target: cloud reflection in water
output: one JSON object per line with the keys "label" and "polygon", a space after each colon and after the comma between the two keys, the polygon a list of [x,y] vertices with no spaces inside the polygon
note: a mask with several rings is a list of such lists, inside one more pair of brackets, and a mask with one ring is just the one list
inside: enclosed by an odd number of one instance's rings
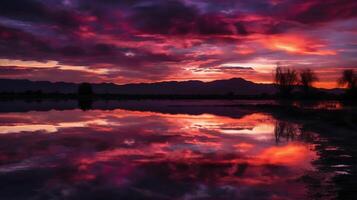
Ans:
{"label": "cloud reflection in water", "polygon": [[[223,199],[241,198],[246,199],[296,199],[303,198],[307,192],[303,182],[297,180],[308,171],[314,170],[311,163],[317,156],[313,149],[313,145],[300,140],[287,141],[283,140],[277,143],[275,134],[277,122],[272,116],[261,113],[252,113],[239,118],[224,117],[208,114],[195,115],[177,114],[166,114],[149,112],[129,111],[119,109],[112,111],[93,110],[84,112],[77,110],[0,114],[1,121],[0,126],[0,185],[3,189],[0,193],[3,197],[30,198],[48,198],[52,197],[90,199],[102,198],[109,199],[127,198],[172,199],[218,198]],[[16,188],[23,190],[21,194],[15,193]]]}

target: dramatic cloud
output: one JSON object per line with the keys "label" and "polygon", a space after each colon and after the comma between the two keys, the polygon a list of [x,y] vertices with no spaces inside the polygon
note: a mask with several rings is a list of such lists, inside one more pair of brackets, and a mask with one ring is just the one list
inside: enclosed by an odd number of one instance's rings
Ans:
{"label": "dramatic cloud", "polygon": [[[110,0],[97,1],[91,0],[4,0],[0,4],[0,78],[28,78],[34,80],[113,82],[119,83],[198,79],[207,80],[236,77],[240,77],[259,82],[270,82],[272,69],[278,62],[284,65],[305,68],[336,70],[357,67],[357,27],[357,2],[350,0],[290,0],[286,1],[274,0],[261,1],[257,0],[250,1],[236,0],[221,1],[217,0],[142,0],[132,1]],[[333,77],[320,74],[324,87],[335,87],[336,72]]]}

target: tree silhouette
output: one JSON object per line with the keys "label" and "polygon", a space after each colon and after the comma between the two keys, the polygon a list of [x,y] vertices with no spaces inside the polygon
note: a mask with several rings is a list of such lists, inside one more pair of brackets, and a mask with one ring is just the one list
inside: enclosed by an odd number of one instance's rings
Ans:
{"label": "tree silhouette", "polygon": [[83,96],[89,96],[93,95],[93,91],[92,87],[90,83],[81,83],[78,87],[78,95]]}
{"label": "tree silhouette", "polygon": [[275,71],[275,75],[274,80],[276,86],[279,90],[281,96],[285,98],[287,98],[291,96],[291,93],[295,86],[298,80],[297,72],[293,69],[287,68],[282,68],[278,66]]}
{"label": "tree silhouette", "polygon": [[299,73],[300,79],[299,81],[302,89],[306,96],[309,96],[311,94],[311,90],[313,87],[313,83],[319,80],[315,72],[310,69],[304,69]]}
{"label": "tree silhouette", "polygon": [[341,77],[338,82],[340,86],[346,86],[347,88],[347,95],[355,97],[357,97],[357,74],[353,71],[355,70],[349,69],[351,70],[344,70]]}

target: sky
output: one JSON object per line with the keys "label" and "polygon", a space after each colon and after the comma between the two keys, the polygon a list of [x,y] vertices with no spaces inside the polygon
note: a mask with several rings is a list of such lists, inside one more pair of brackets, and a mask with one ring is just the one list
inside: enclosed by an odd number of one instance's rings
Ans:
{"label": "sky", "polygon": [[208,81],[238,77],[261,83],[268,83],[272,81],[273,71],[276,66],[292,67],[298,70],[311,68],[318,74],[320,81],[315,85],[319,87],[332,88],[337,86],[336,81],[344,69],[357,69],[357,0],[198,0],[0,0],[0,78],[77,82],[111,82],[119,84],[145,82],[196,80]]}

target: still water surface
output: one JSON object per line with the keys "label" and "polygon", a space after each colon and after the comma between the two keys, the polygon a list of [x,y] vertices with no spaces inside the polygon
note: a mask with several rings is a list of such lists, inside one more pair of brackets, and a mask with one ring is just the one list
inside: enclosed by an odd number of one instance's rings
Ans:
{"label": "still water surface", "polygon": [[[306,176],[317,171],[314,162],[319,158],[314,141],[320,140],[318,134],[302,131],[299,124],[278,120],[269,114],[253,111],[245,111],[236,116],[223,116],[203,113],[195,114],[178,114],[120,109],[110,110],[84,110],[75,109],[60,111],[33,111],[21,113],[0,113],[0,199],[211,199],[308,199],[313,190],[305,180]],[[320,172],[321,177],[328,181],[332,175]],[[229,108],[231,113],[241,111]]]}

